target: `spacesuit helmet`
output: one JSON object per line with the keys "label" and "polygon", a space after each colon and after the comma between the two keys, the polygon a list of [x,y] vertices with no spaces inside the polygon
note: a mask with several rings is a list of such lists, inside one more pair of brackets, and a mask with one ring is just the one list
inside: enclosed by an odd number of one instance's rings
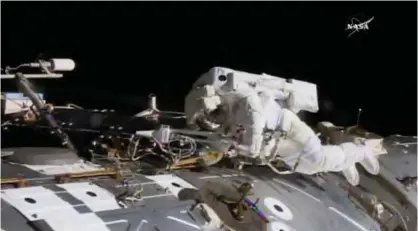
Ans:
{"label": "spacesuit helmet", "polygon": [[223,124],[226,122],[227,118],[227,111],[224,105],[220,104],[221,105],[218,105],[216,109],[213,110],[208,112],[207,115],[208,119],[213,122],[217,124]]}
{"label": "spacesuit helmet", "polygon": [[226,122],[226,115],[224,115],[222,110],[221,107],[211,110],[206,110],[204,111],[196,118],[195,123],[198,127],[204,130],[213,131],[215,131],[225,120]]}
{"label": "spacesuit helmet", "polygon": [[190,91],[186,97],[185,102],[185,111],[188,125],[196,124],[197,119],[201,119],[209,113],[217,108],[221,101],[220,97],[216,93],[214,87],[210,85],[205,85],[203,86],[198,86],[194,88]]}

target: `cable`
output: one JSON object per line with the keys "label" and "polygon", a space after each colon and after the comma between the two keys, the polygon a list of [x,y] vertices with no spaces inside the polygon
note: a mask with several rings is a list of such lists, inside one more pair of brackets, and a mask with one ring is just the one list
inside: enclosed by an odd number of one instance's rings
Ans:
{"label": "cable", "polygon": [[396,207],[389,203],[385,201],[381,201],[383,200],[379,201],[381,202],[392,209],[401,220],[401,221],[403,224],[406,231],[409,231],[407,224],[402,215]]}
{"label": "cable", "polygon": [[138,139],[135,143],[134,150],[131,156],[133,161],[135,161],[139,159],[140,158],[139,156],[136,160],[135,158],[136,152],[137,154],[137,149],[139,142],[139,141]]}
{"label": "cable", "polygon": [[[176,161],[175,156],[166,149],[165,150],[164,145],[157,141],[155,138],[151,137],[135,136],[136,135],[132,136],[130,140],[130,144],[131,144],[135,141],[133,153],[129,150],[131,145],[128,146],[128,154],[131,158],[132,161],[136,161],[148,155],[153,155],[158,156],[168,161],[169,162],[174,162]],[[139,140],[133,141],[134,137],[135,139],[137,137],[150,139],[155,143],[156,143],[160,150],[168,155],[169,153],[168,158],[162,154],[159,154],[155,152],[150,149],[145,150],[143,149],[138,150]],[[137,155],[142,152],[142,151],[146,151],[148,152],[144,154],[146,155],[138,156]]]}
{"label": "cable", "polygon": [[[137,161],[141,159],[146,156],[151,155],[158,155],[155,152],[149,151],[148,152],[142,155],[136,156],[136,154],[135,152],[131,157],[132,162],[133,161]],[[136,153],[139,153],[142,151],[144,151],[146,150],[141,150]]]}
{"label": "cable", "polygon": [[67,105],[68,107],[72,107],[78,109],[82,109],[84,108],[72,103],[68,103]]}
{"label": "cable", "polygon": [[[175,139],[170,140],[167,146],[168,152],[175,155],[179,158],[181,159],[189,157],[195,153],[197,149],[197,145],[195,141],[192,138],[185,136],[178,135],[178,138],[173,138]],[[183,139],[190,144],[190,148],[183,153],[181,148],[179,148],[179,153],[175,153],[171,145],[174,142],[182,142],[182,138]]]}
{"label": "cable", "polygon": [[22,64],[16,67],[9,67],[9,66],[5,68],[5,73],[9,74],[9,71],[14,71],[19,69],[23,67],[30,67],[30,65],[28,64]]}

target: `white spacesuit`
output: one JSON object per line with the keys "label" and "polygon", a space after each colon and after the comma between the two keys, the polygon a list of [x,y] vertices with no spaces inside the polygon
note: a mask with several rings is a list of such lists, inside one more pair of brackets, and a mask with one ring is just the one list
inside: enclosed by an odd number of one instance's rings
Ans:
{"label": "white spacesuit", "polygon": [[337,145],[322,145],[318,137],[314,134],[313,130],[296,115],[288,110],[283,108],[280,117],[282,118],[278,126],[283,130],[287,132],[287,139],[279,141],[279,148],[276,150],[281,159],[290,166],[295,166],[299,158],[299,162],[295,170],[297,172],[307,174],[313,174],[321,172],[337,172],[342,171],[344,175],[351,185],[356,185],[359,183],[359,174],[354,164],[359,163],[370,173],[375,175],[379,173],[379,163],[377,159],[374,155],[371,148],[364,144],[356,144],[352,142],[348,142]]}
{"label": "white spacesuit", "polygon": [[[203,97],[206,105],[204,110],[214,122],[221,125],[219,129],[224,133],[236,133],[239,126],[245,130],[236,147],[239,154],[254,157],[266,158],[273,156],[277,156],[297,172],[305,174],[312,174],[331,171],[336,172],[342,171],[350,184],[355,185],[359,184],[359,174],[354,164],[359,163],[371,174],[379,174],[379,164],[377,158],[373,155],[372,150],[365,145],[360,145],[350,142],[337,145],[323,145],[312,129],[297,116],[293,111],[286,108],[282,108],[277,101],[286,99],[279,99],[268,91],[258,91],[244,82],[234,84],[233,89],[229,86],[224,86],[214,94],[215,90]],[[270,139],[266,141],[265,136],[265,130],[276,131]],[[279,137],[278,134],[287,134],[285,139]],[[293,105],[287,104],[291,110]]]}

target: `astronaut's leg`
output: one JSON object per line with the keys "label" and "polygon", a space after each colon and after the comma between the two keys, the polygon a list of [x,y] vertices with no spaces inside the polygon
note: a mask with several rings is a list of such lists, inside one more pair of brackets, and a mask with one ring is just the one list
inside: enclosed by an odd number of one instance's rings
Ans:
{"label": "astronaut's leg", "polygon": [[[299,166],[295,171],[307,174],[312,174],[320,172],[334,171],[336,172],[343,171],[343,173],[351,184],[355,185],[359,183],[358,173],[355,167],[355,163],[359,162],[366,170],[372,174],[378,174],[379,170],[379,162],[368,147],[363,145],[357,145],[353,143],[344,143],[340,145],[321,145],[321,142],[310,127],[302,121],[293,113],[286,110],[283,114],[281,121],[280,128],[288,133],[287,138],[293,141],[287,146],[294,146],[293,150],[301,150],[298,152],[291,152],[284,150],[279,154],[288,165],[293,166],[297,160],[297,158],[300,154]],[[291,150],[293,149],[288,147],[287,150]]]}
{"label": "astronaut's leg", "polygon": [[338,145],[323,145],[321,151],[326,157],[322,164],[323,168],[329,171],[340,171],[358,163],[362,164],[365,169],[372,174],[377,174],[379,170],[377,159],[373,155],[371,151],[367,146],[361,145],[357,145],[353,143],[349,142]]}
{"label": "astronaut's leg", "polygon": [[362,145],[357,145],[353,143],[344,143],[340,145],[326,145],[322,146],[322,151],[326,157],[322,163],[322,167],[327,171],[332,171],[336,172],[341,171],[348,181],[353,185],[357,185],[359,182],[359,174],[356,168],[355,164],[359,163],[370,173],[375,175],[379,173],[379,163],[377,159],[373,154],[370,148],[366,146]]}
{"label": "astronaut's leg", "polygon": [[296,163],[299,162],[295,170],[297,172],[310,175],[321,172],[342,172],[345,177],[350,184],[355,185],[359,185],[359,174],[356,168],[356,163],[360,163],[370,174],[378,174],[379,170],[379,161],[369,152],[367,147],[363,146],[358,146],[353,143],[346,143],[339,145],[321,145],[320,140],[316,137],[312,137],[308,142],[303,149],[292,149],[292,147],[298,147],[297,143],[292,143],[291,140],[285,141],[279,150],[279,154],[284,162],[291,167],[296,166]]}

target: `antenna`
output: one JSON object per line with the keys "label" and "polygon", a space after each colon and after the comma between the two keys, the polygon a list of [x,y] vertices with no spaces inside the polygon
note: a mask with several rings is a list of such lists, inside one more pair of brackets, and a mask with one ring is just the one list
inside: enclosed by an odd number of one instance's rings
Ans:
{"label": "antenna", "polygon": [[360,118],[362,110],[362,108],[359,108],[358,110],[357,117],[357,121],[356,126],[359,126],[360,122]]}
{"label": "antenna", "polygon": [[26,79],[35,78],[62,78],[63,75],[54,72],[61,71],[70,71],[74,70],[75,64],[73,60],[69,59],[62,59],[51,59],[48,61],[38,60],[37,62],[22,64],[16,67],[5,67],[5,73],[1,75],[1,79],[14,79],[16,78],[15,74],[10,73],[18,70],[23,67],[30,68],[38,68],[43,72],[38,74],[24,74],[22,77]]}
{"label": "antenna", "polygon": [[[60,78],[64,75],[53,73],[56,71],[71,71],[75,68],[75,64],[73,60],[69,59],[51,59],[48,61],[38,60],[37,62],[31,63],[22,64],[16,67],[6,67],[5,73],[0,75],[1,79],[15,79],[17,86],[22,93],[29,98],[37,112],[39,113],[40,117],[48,123],[53,132],[57,134],[61,140],[63,145],[65,145],[71,150],[78,154],[78,151],[71,141],[69,137],[61,128],[61,127],[52,115],[48,109],[46,105],[35,91],[32,84],[27,78]],[[20,72],[11,73],[17,71],[22,67],[31,68],[38,68],[44,73],[38,74],[24,74]]]}
{"label": "antenna", "polygon": [[158,111],[157,106],[156,99],[156,95],[154,94],[149,94],[148,99],[149,100],[148,105],[148,109],[154,111]]}
{"label": "antenna", "polygon": [[154,115],[159,113],[160,111],[157,109],[156,96],[155,94],[149,94],[148,99],[148,107],[147,109],[136,114],[135,117],[141,117]]}

